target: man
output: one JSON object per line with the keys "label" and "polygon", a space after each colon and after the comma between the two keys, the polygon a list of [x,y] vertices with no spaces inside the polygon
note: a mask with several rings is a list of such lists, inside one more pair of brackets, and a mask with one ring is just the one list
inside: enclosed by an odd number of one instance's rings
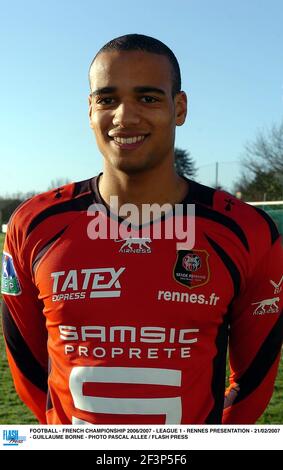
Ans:
{"label": "man", "polygon": [[[267,215],[221,191],[206,187],[178,176],[174,169],[174,147],[175,127],[184,124],[187,108],[186,95],[182,90],[178,63],[172,51],[160,41],[146,36],[133,34],[114,39],[99,51],[90,67],[89,117],[104,163],[103,174],[85,181],[69,185],[33,198],[22,205],[11,218],[4,248],[5,269],[2,280],[4,329],[10,366],[18,393],[42,423],[157,424],[254,423],[262,413],[270,400],[278,366],[282,334],[282,278],[283,252],[277,228]],[[176,234],[165,236],[168,224],[184,218],[192,222],[189,204],[195,204],[195,246],[178,248]],[[123,215],[133,206],[137,209],[130,236],[97,234],[103,225],[111,224],[114,229],[123,228],[125,220],[118,211],[125,205]],[[165,207],[162,217],[150,216],[141,220],[145,203]],[[231,376],[224,405],[226,357],[229,337]],[[162,237],[154,237],[148,229],[160,228]],[[116,196],[117,203],[115,211],[110,196]],[[183,216],[173,207],[184,208]],[[97,204],[91,213],[89,206]]]}

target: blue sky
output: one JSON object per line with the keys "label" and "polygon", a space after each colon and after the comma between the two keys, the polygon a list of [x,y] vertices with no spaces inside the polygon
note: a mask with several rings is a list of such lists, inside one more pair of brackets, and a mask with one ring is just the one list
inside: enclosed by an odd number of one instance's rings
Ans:
{"label": "blue sky", "polygon": [[97,50],[111,38],[128,33],[142,33],[156,37],[166,43],[175,53],[181,66],[183,86],[189,97],[189,114],[186,124],[177,130],[176,145],[190,151],[199,169],[199,180],[207,185],[214,182],[215,162],[220,161],[220,183],[229,188],[239,172],[239,160],[243,154],[246,142],[253,140],[259,130],[268,130],[272,124],[281,122],[283,115],[283,0],[241,0],[235,1],[213,0],[145,0],[138,2],[127,0],[98,2],[94,0],[50,0],[43,2],[32,0],[2,2],[0,14],[0,44],[1,62],[0,85],[0,142],[1,172],[0,195],[22,191],[45,191],[53,179],[64,178],[75,181],[93,176],[101,170],[101,157],[88,123],[87,108],[88,87],[87,74],[89,65]]}

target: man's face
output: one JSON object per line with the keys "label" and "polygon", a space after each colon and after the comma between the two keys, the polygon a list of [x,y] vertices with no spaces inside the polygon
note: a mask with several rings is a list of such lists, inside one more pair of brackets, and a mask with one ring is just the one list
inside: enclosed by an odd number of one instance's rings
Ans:
{"label": "man's face", "polygon": [[106,163],[119,170],[129,174],[144,171],[159,165],[166,159],[173,159],[174,151],[175,125],[183,125],[186,114],[186,95],[182,92],[172,98],[172,73],[171,64],[165,56],[139,51],[113,51],[102,53],[97,57],[91,69],[90,76],[92,93],[89,98],[89,110],[90,124],[95,134],[98,146],[105,158]]}

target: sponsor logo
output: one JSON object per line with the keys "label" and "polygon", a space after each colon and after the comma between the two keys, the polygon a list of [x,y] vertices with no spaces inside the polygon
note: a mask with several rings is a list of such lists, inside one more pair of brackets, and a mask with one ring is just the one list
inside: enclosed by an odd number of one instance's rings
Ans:
{"label": "sponsor logo", "polygon": [[109,268],[82,269],[80,270],[72,269],[68,271],[51,272],[52,284],[52,302],[58,301],[75,300],[89,298],[112,298],[121,296],[121,285],[119,281],[120,276],[124,271],[126,267],[120,267],[117,271],[113,267]]}
{"label": "sponsor logo", "polygon": [[194,303],[215,306],[220,298],[215,293],[211,293],[208,298],[203,294],[190,294],[187,292],[165,291],[159,290],[157,296],[157,300],[171,301],[175,302]]}
{"label": "sponsor logo", "polygon": [[279,303],[279,297],[275,297],[270,299],[265,299],[261,301],[253,303],[251,304],[253,305],[257,305],[256,309],[254,310],[253,315],[262,315],[270,313],[277,313],[279,312],[279,308],[277,304],[278,301]]}
{"label": "sponsor logo", "polygon": [[274,294],[277,294],[281,292],[282,291],[282,287],[281,285],[283,281],[283,274],[279,282],[277,283],[276,283],[272,280],[270,280],[271,285],[274,287]]}
{"label": "sponsor logo", "polygon": [[3,436],[3,446],[17,446],[25,441],[26,441],[26,436],[20,436],[18,430],[13,429],[5,430],[4,428],[2,438]]}
{"label": "sponsor logo", "polygon": [[121,325],[113,327],[92,325],[77,326],[73,325],[59,325],[59,336],[61,340],[65,355],[77,356],[81,358],[85,358],[94,357],[98,359],[106,358],[119,359],[126,357],[129,359],[174,359],[178,358],[182,359],[186,359],[190,358],[193,352],[194,346],[199,340],[200,331],[199,328],[168,328],[160,326],[144,326],[138,327]]}
{"label": "sponsor logo", "polygon": [[208,261],[209,255],[206,250],[195,250],[187,251],[181,250],[177,252],[177,257],[175,265],[173,275],[175,280],[179,283],[191,289],[204,285],[208,283],[210,278],[210,272],[209,265]]}
{"label": "sponsor logo", "polygon": [[120,247],[119,252],[124,253],[151,253],[151,247],[148,245],[153,241],[148,237],[140,238],[130,237],[125,239],[115,240],[115,242],[123,242],[122,246]]}
{"label": "sponsor logo", "polygon": [[17,274],[14,265],[12,257],[9,253],[3,252],[2,263],[1,287],[1,291],[3,294],[16,296],[21,294],[21,289]]}
{"label": "sponsor logo", "polygon": [[107,326],[87,325],[81,327],[69,325],[59,325],[60,338],[63,340],[78,341],[84,342],[91,339],[97,342],[104,343],[118,342],[121,343],[132,343],[136,344],[137,342],[148,343],[169,343],[188,344],[198,342],[196,335],[199,331],[199,329],[190,329],[168,328],[156,326],[155,327],[149,326],[138,327],[121,325],[108,327]]}

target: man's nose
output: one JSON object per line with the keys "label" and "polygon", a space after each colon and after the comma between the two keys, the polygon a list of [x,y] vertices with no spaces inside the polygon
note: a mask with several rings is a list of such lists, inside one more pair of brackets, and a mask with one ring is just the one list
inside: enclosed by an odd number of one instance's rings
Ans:
{"label": "man's nose", "polygon": [[113,123],[115,126],[128,127],[130,126],[139,124],[140,120],[140,116],[137,109],[135,105],[131,103],[127,103],[123,102],[125,103],[120,103],[120,105],[116,108],[114,117],[113,118]]}

